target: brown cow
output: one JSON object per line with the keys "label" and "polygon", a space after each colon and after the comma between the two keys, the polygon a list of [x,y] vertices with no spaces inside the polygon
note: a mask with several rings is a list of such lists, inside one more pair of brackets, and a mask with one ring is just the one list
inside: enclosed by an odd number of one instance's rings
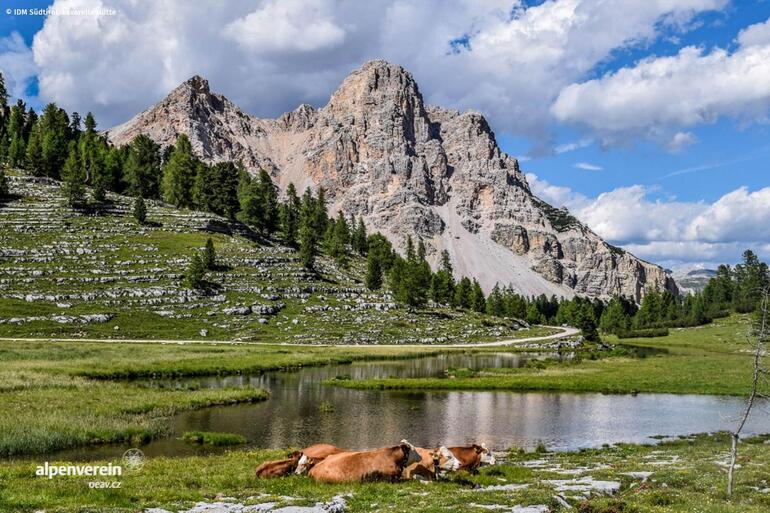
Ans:
{"label": "brown cow", "polygon": [[468,447],[449,447],[449,449],[460,462],[459,470],[475,471],[483,464],[495,465],[495,461],[494,457],[489,449],[482,443],[481,445],[475,444]]}
{"label": "brown cow", "polygon": [[437,449],[416,448],[416,450],[421,457],[421,461],[413,464],[404,469],[403,476],[406,479],[434,479],[440,477],[445,473],[455,471],[459,469],[460,463],[446,447],[442,446]]}
{"label": "brown cow", "polygon": [[299,475],[304,475],[314,466],[322,461],[329,456],[347,451],[338,447],[328,444],[316,444],[306,448],[301,451],[301,456],[296,467],[295,473]]}
{"label": "brown cow", "polygon": [[400,445],[371,451],[355,452],[345,452],[329,456],[310,470],[309,475],[317,481],[328,483],[357,482],[372,479],[380,479],[397,480],[401,478],[404,469],[413,463],[420,461],[421,457],[412,445],[403,439]]}
{"label": "brown cow", "polygon": [[284,476],[293,472],[296,468],[301,456],[301,452],[294,452],[287,459],[267,461],[258,466],[256,470],[256,478],[270,478]]}
{"label": "brown cow", "polygon": [[[308,466],[311,461],[316,463],[323,460],[326,456],[344,451],[344,450],[328,444],[317,444],[308,447],[300,451],[293,452],[286,459],[269,461],[262,463],[256,470],[256,476],[260,478],[268,478],[284,476],[294,472],[299,473],[305,473],[312,465]],[[300,467],[305,467],[304,472],[300,472]],[[312,460],[307,458],[312,456]]]}

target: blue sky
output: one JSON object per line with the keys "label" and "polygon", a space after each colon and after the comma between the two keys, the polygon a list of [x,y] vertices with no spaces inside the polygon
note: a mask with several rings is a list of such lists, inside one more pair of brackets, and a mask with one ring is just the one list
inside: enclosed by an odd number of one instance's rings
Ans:
{"label": "blue sky", "polygon": [[[365,3],[328,0],[144,1],[116,0],[56,0],[56,9],[106,7],[114,10],[114,15],[41,16],[0,14],[0,68],[22,96],[36,108],[51,100],[70,110],[93,111],[103,129],[121,122],[157,101],[193,73],[206,76],[212,87],[252,114],[272,118],[305,102],[321,107],[347,74],[370,58],[385,58],[412,71],[427,102],[453,108],[478,110],[487,117],[503,150],[518,157],[535,193],[553,204],[566,206],[600,235],[650,260],[672,266],[735,263],[746,246],[770,259],[770,180],[767,163],[770,158],[770,2],[763,0],[551,0],[545,1],[381,0]],[[3,10],[45,8],[52,2],[43,0],[3,1]]]}

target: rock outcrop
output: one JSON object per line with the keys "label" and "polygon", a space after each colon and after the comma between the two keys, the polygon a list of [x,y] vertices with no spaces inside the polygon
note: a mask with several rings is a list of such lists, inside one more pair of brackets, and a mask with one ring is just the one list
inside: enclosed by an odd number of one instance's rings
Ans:
{"label": "rock outcrop", "polygon": [[175,89],[166,99],[124,124],[107,131],[114,144],[127,144],[136,134],[145,133],[162,145],[173,145],[179,133],[187,133],[198,156],[208,161],[241,160],[251,172],[264,167],[282,188],[293,182],[298,189],[324,187],[333,208],[364,218],[368,229],[381,231],[402,248],[408,235],[426,241],[429,260],[436,265],[442,250],[449,250],[457,273],[476,277],[487,291],[496,283],[510,284],[526,295],[545,293],[568,297],[577,294],[600,298],[620,294],[639,300],[647,289],[677,289],[672,279],[660,268],[608,244],[564,209],[554,208],[532,194],[517,161],[501,151],[483,115],[426,106],[413,77],[402,68],[383,61],[371,61],[347,77],[325,107],[318,109],[304,104],[274,120],[258,119],[242,112],[226,98],[209,90],[208,82],[197,75]]}

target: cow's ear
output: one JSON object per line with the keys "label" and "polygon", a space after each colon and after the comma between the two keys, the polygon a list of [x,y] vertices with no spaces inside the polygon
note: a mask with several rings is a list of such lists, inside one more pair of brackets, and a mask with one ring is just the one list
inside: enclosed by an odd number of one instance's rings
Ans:
{"label": "cow's ear", "polygon": [[480,453],[479,454],[483,452],[483,447],[479,445],[475,444],[473,446],[474,450],[475,448],[476,453]]}

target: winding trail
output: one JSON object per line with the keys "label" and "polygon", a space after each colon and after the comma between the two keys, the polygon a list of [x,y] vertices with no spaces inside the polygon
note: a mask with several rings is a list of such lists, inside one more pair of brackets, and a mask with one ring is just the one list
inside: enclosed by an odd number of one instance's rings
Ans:
{"label": "winding trail", "polygon": [[489,342],[454,344],[374,344],[370,345],[348,344],[326,344],[278,343],[249,342],[234,340],[184,340],[162,339],[121,339],[99,338],[58,338],[54,337],[34,338],[0,337],[0,342],[78,342],[101,343],[132,343],[189,345],[196,344],[258,345],[273,346],[320,347],[328,346],[356,348],[413,348],[417,347],[434,349],[443,348],[469,348],[513,346],[526,343],[552,340],[569,337],[579,334],[579,329],[569,327],[541,326],[543,327],[561,329],[561,332],[543,336],[507,339]]}

